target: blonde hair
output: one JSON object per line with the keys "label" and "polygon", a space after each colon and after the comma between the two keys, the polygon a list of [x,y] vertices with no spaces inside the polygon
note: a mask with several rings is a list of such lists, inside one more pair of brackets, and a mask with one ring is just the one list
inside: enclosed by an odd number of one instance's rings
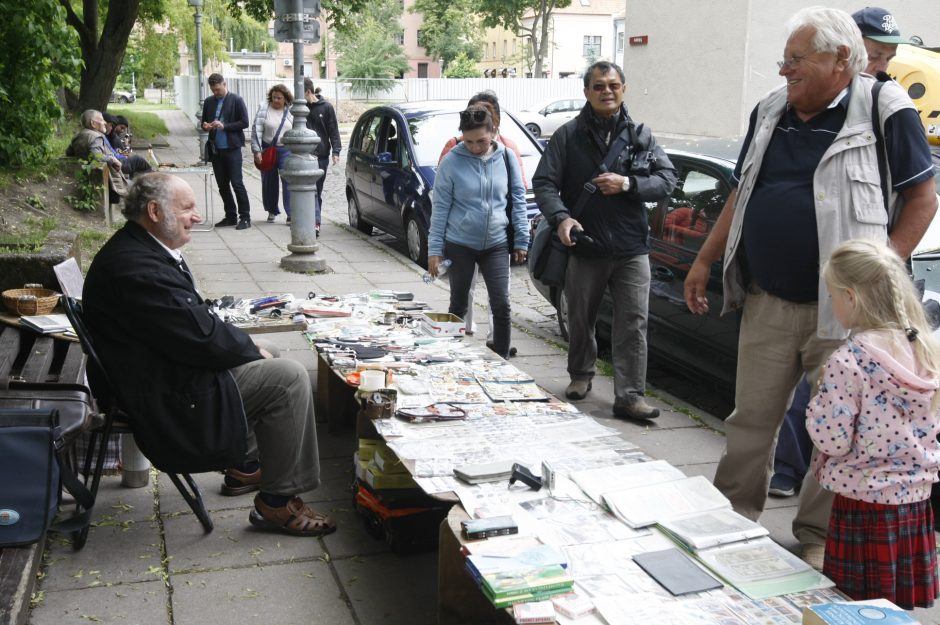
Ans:
{"label": "blonde hair", "polygon": [[854,290],[856,304],[851,322],[853,330],[899,330],[905,333],[912,346],[916,359],[920,366],[934,375],[940,375],[940,346],[931,335],[919,296],[900,257],[886,245],[878,241],[861,239],[849,241],[838,246],[823,267],[822,275],[831,289]]}

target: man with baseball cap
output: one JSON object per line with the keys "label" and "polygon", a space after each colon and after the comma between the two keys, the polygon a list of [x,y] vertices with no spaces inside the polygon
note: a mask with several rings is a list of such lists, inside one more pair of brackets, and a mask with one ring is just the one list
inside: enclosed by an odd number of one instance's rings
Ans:
{"label": "man with baseball cap", "polygon": [[868,64],[865,72],[871,75],[886,71],[889,62],[896,54],[898,44],[907,43],[902,37],[896,21],[892,14],[883,8],[875,7],[867,7],[852,14],[854,20],[858,26],[863,36],[863,40],[868,56]]}

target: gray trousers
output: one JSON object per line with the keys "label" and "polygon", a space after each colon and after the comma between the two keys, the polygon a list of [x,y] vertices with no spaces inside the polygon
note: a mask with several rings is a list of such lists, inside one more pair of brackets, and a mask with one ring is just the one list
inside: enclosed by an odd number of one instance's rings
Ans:
{"label": "gray trousers", "polygon": [[647,365],[647,326],[650,282],[650,268],[648,255],[620,258],[584,258],[572,255],[569,260],[566,275],[565,292],[568,302],[569,347],[568,372],[571,380],[590,380],[594,377],[597,352],[595,329],[598,313],[605,290],[609,287],[613,302],[613,314],[611,347],[614,372],[615,397],[628,403],[644,393]]}
{"label": "gray trousers", "polygon": [[275,358],[257,360],[231,369],[241,395],[248,422],[248,458],[258,460],[262,468],[261,491],[276,495],[294,495],[316,488],[320,482],[320,468],[311,381],[306,369],[297,361]]}

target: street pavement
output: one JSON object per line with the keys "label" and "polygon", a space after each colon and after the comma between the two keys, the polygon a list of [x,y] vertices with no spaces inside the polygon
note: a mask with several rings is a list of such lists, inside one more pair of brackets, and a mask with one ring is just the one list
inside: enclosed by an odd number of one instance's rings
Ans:
{"label": "street pavement", "polygon": [[[338,532],[321,539],[307,539],[256,531],[247,522],[252,496],[221,497],[219,474],[197,474],[216,529],[206,534],[165,475],[156,473],[147,488],[123,488],[118,477],[104,478],[95,510],[96,521],[84,550],[74,551],[66,537],[50,536],[30,623],[34,625],[113,623],[148,625],[236,625],[244,623],[295,624],[419,625],[436,623],[437,553],[398,556],[368,534],[352,506],[352,454],[357,444],[352,431],[331,435],[320,422],[319,441],[323,477],[321,487],[303,496],[315,509],[327,511],[339,521]],[[410,291],[437,310],[447,310],[447,283],[423,284],[422,270],[408,259],[401,244],[386,235],[365,236],[347,225],[344,189],[345,149],[340,164],[327,172],[319,253],[329,270],[311,275],[289,273],[279,267],[291,234],[281,215],[276,223],[266,224],[260,196],[260,178],[246,157],[245,177],[251,200],[253,227],[239,232],[230,227],[196,232],[184,252],[204,295],[248,297],[289,292],[304,297],[308,292],[341,294],[382,288]],[[659,419],[643,424],[615,420],[611,415],[613,392],[611,379],[598,375],[591,394],[579,406],[656,458],[664,458],[690,475],[712,476],[724,443],[721,420],[657,388],[650,388],[651,402],[663,411]],[[523,267],[512,269],[513,342],[519,353],[512,363],[532,374],[545,389],[561,397],[567,383],[565,342],[559,337],[553,309],[533,288]],[[198,145],[193,127],[180,111],[161,112],[170,130],[168,148],[154,150],[161,162],[185,166],[198,161]],[[796,507],[796,498],[770,499],[761,520],[777,541],[793,551],[798,548],[789,529]],[[265,336],[281,348],[282,356],[304,363],[315,386],[316,357],[299,333],[279,333]],[[477,333],[466,341],[484,341],[487,319],[484,307],[476,305]],[[187,174],[203,211],[207,210],[201,176]],[[221,204],[213,183],[208,193],[216,205],[209,224],[222,218]],[[917,611],[923,623],[940,623],[940,609]],[[487,301],[481,287],[475,302]]]}

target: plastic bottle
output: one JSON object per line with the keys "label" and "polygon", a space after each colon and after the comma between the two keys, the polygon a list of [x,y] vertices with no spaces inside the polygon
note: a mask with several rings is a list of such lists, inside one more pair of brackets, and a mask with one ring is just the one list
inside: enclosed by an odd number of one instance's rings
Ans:
{"label": "plastic bottle", "polygon": [[[445,259],[439,263],[437,273],[437,278],[445,274],[453,262],[449,259]],[[435,278],[430,272],[425,272],[422,277],[423,282],[427,284],[434,282]]]}

